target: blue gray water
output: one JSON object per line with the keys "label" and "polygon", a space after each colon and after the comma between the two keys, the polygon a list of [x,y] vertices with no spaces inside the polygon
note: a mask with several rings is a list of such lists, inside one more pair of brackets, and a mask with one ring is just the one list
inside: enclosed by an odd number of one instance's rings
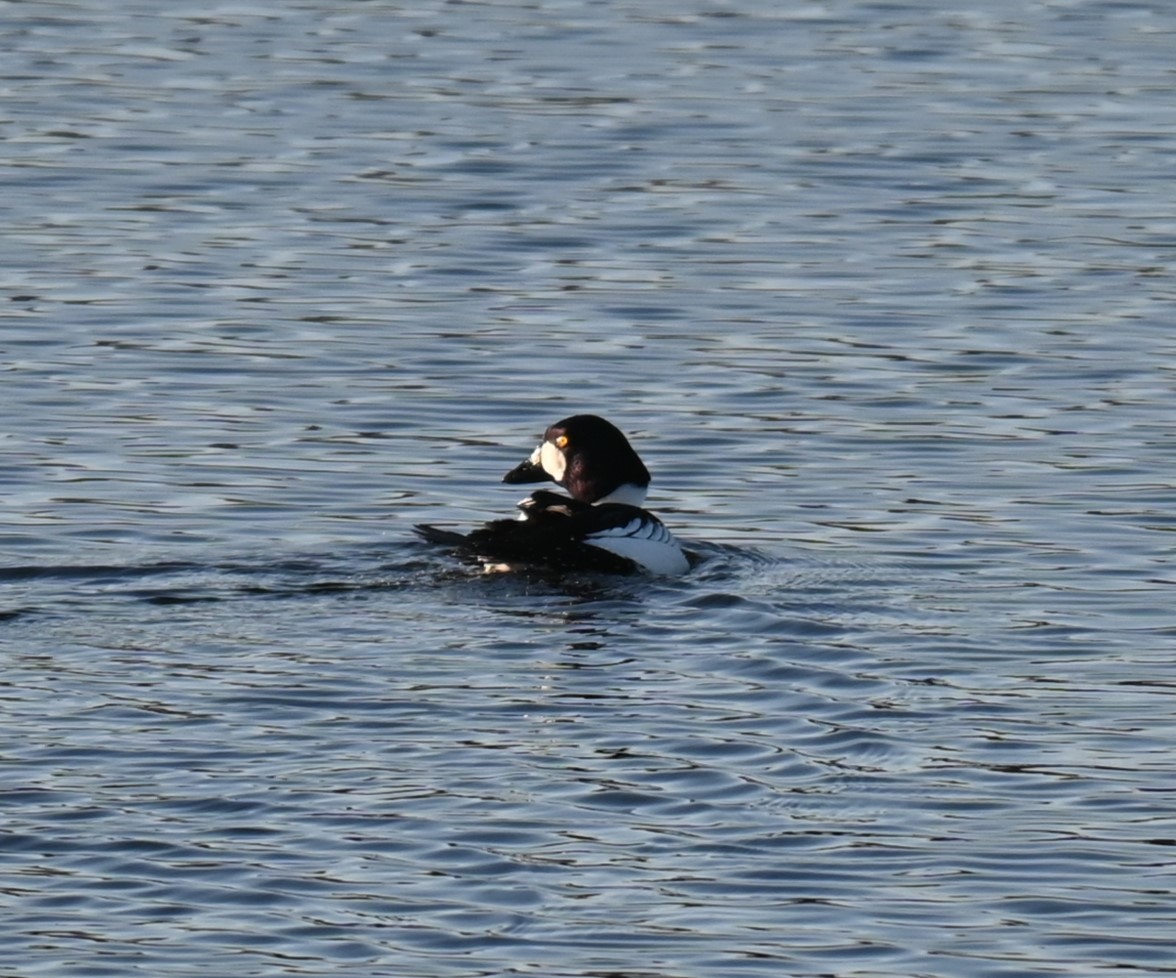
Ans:
{"label": "blue gray water", "polygon": [[[468,2],[57,2],[0,6],[0,160],[7,193],[0,256],[4,422],[0,432],[0,925],[3,978],[151,975],[644,978],[1155,975],[1176,971],[1176,616],[1174,608],[1176,7],[1165,2],[769,3],[752,0]],[[414,521],[467,524],[510,513],[519,490],[499,483],[550,421],[581,410],[606,414],[630,433],[655,475],[650,503],[699,556],[684,580],[482,577],[412,539]]]}

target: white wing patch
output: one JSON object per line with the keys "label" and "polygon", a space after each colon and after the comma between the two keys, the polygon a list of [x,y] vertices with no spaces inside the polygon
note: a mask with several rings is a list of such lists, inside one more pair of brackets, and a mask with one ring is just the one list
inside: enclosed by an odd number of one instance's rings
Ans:
{"label": "white wing patch", "polygon": [[655,520],[635,518],[624,525],[598,531],[587,535],[584,542],[633,561],[651,573],[669,576],[681,575],[689,569],[689,563],[676,539],[663,524]]}

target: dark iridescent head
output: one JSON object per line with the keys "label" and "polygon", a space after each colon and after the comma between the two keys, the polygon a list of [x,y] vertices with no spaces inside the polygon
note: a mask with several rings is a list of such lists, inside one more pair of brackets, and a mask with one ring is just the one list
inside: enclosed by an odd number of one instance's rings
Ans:
{"label": "dark iridescent head", "polygon": [[574,415],[553,424],[546,430],[543,440],[527,460],[506,474],[503,481],[507,483],[531,483],[551,480],[564,487],[574,499],[585,503],[616,502],[639,506],[643,503],[650,480],[649,472],[620,430],[604,419],[594,415]]}

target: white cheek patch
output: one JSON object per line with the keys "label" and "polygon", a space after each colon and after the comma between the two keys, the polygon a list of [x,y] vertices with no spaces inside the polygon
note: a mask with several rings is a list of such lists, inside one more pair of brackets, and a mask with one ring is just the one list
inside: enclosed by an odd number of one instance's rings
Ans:
{"label": "white cheek patch", "polygon": [[536,451],[539,463],[544,470],[556,483],[561,483],[564,477],[566,469],[566,459],[563,454],[553,443],[545,441]]}

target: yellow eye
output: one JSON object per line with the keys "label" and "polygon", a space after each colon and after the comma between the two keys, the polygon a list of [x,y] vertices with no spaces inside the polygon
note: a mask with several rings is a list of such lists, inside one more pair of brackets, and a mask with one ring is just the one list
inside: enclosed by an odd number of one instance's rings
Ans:
{"label": "yellow eye", "polygon": [[562,449],[566,447],[569,441],[568,436],[561,434],[554,439],[554,443],[558,448]]}

